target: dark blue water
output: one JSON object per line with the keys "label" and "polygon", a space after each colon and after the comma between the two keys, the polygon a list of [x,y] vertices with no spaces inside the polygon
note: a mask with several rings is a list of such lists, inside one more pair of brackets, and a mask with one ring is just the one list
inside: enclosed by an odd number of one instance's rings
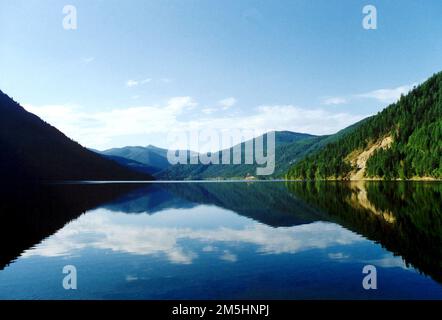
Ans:
{"label": "dark blue water", "polygon": [[[271,182],[187,184],[36,186],[25,191],[3,190],[1,212],[2,218],[0,299],[289,299],[355,299],[442,298],[441,263],[442,216],[440,205],[442,186],[437,183],[368,183],[364,184],[326,183],[318,184]],[[364,265],[374,265],[377,270],[377,290],[365,290],[362,285]],[[77,271],[77,290],[64,290],[62,283],[65,276],[62,272],[65,265],[74,265]]]}

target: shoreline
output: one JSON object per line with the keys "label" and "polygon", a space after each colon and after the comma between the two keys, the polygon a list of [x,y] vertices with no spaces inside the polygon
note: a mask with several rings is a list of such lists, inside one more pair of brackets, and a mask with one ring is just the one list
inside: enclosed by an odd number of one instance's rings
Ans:
{"label": "shoreline", "polygon": [[373,182],[442,182],[442,179],[431,178],[433,179],[410,179],[404,180],[396,179],[392,180],[376,179],[361,179],[357,180],[341,179],[315,179],[311,180],[303,179],[281,179],[253,180],[239,179],[211,180],[154,180],[126,181],[122,180],[120,181],[116,180],[102,181],[87,180],[79,181],[69,181],[47,182],[43,184],[57,185],[78,184],[146,184],[189,183],[251,183],[290,182],[335,182],[356,183],[364,181]]}

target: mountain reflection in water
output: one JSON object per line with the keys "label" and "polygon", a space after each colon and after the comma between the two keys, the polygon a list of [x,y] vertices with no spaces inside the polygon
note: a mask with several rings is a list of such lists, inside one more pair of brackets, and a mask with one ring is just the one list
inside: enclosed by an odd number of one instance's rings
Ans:
{"label": "mountain reflection in water", "polygon": [[[100,184],[54,185],[18,187],[2,186],[0,212],[2,219],[0,238],[0,298],[120,298],[125,299],[208,298],[442,298],[442,219],[441,204],[442,183],[361,182],[357,183],[331,182],[323,183],[283,182],[214,182],[202,183]],[[80,289],[68,294],[61,286],[61,269],[67,263],[78,267]],[[362,289],[362,266],[372,264],[379,268],[379,291],[371,292]],[[21,280],[27,274],[27,282]]]}

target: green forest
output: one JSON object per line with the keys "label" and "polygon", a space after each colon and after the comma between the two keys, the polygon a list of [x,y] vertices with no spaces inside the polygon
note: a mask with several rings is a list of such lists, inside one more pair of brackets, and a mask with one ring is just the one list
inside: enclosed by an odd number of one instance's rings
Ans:
{"label": "green forest", "polygon": [[290,179],[346,179],[351,172],[357,168],[346,159],[348,155],[356,150],[364,150],[383,137],[391,136],[393,141],[389,148],[378,148],[369,158],[366,164],[365,178],[381,178],[386,180],[399,179],[409,179],[420,177],[442,178],[442,72],[434,75],[424,83],[416,87],[406,95],[374,116],[367,119],[359,127],[343,136],[336,141],[327,145],[319,151],[303,159],[290,168],[286,177]]}

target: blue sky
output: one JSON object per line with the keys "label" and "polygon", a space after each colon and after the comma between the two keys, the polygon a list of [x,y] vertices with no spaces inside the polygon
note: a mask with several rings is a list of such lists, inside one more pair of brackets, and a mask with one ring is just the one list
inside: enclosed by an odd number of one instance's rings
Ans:
{"label": "blue sky", "polygon": [[[256,1],[237,0],[217,1],[164,0],[146,1],[67,1],[0,0],[0,89],[83,145],[101,149],[118,146],[151,144],[166,146],[165,137],[170,130],[180,130],[214,128],[224,129],[289,130],[320,134],[330,134],[368,115],[374,114],[396,99],[398,95],[442,69],[442,36],[442,1],[360,1],[356,0]],[[378,30],[362,29],[362,8],[368,4],[376,5],[378,15]],[[77,7],[78,30],[64,30],[62,9],[67,3]]]}

